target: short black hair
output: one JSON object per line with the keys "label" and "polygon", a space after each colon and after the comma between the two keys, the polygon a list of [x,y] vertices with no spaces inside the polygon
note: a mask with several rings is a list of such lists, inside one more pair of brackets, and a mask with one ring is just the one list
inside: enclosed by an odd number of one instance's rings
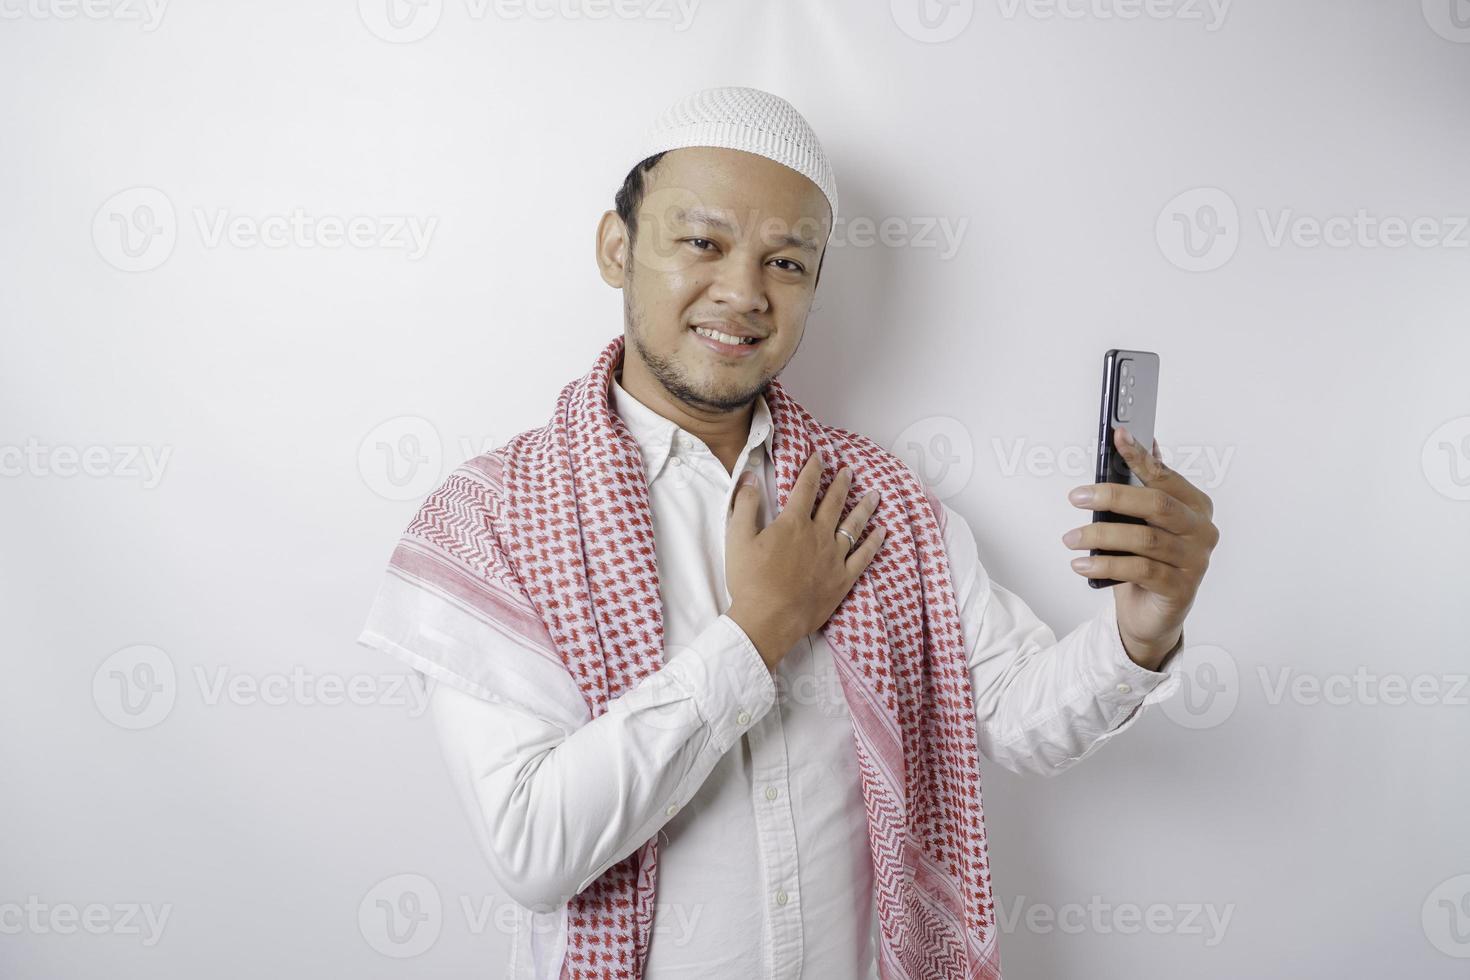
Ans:
{"label": "short black hair", "polygon": [[[645,158],[633,167],[626,176],[621,187],[615,194],[615,208],[618,215],[628,229],[629,245],[630,254],[636,241],[637,227],[637,216],[646,188],[645,176],[658,164],[668,151],[663,151]],[[814,289],[819,283],[826,250],[824,245],[821,253],[814,281]]]}
{"label": "short black hair", "polygon": [[666,154],[667,150],[647,157],[634,166],[628,173],[621,188],[615,194],[615,205],[617,213],[628,229],[630,249],[636,240],[637,226],[637,214],[645,192],[644,176],[653,169]]}

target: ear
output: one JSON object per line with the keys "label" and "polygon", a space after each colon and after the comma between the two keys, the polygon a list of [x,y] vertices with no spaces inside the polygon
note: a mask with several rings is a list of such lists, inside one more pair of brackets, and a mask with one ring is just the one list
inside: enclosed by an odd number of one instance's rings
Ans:
{"label": "ear", "polygon": [[608,285],[618,288],[626,286],[632,256],[627,227],[614,209],[604,212],[597,227],[595,256],[600,275]]}

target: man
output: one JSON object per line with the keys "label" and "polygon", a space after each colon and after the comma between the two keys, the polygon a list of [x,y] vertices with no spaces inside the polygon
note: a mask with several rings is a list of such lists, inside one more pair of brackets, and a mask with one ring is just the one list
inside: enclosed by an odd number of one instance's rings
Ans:
{"label": "man", "polygon": [[1146,487],[1095,485],[1075,505],[1143,516],[1147,525],[1085,523],[1063,537],[1067,546],[1132,552],[1075,566],[1080,576],[1115,577],[1114,603],[1061,640],[983,570],[969,526],[893,455],[862,436],[817,422],[775,380],[798,349],[838,208],[832,172],[808,124],[785,100],[749,87],[700,90],[662,113],[596,238],[601,276],[623,294],[624,328],[583,378],[564,387],[551,422],[463,465],[428,499],[398,545],[361,641],[399,657],[436,681],[430,705],[448,764],[494,877],[520,911],[508,977],[997,979],[1000,975],[977,771],[977,752],[1017,772],[1055,774],[1096,750],[1178,686],[1167,669],[1217,537],[1209,498],[1118,432],[1117,444]]}

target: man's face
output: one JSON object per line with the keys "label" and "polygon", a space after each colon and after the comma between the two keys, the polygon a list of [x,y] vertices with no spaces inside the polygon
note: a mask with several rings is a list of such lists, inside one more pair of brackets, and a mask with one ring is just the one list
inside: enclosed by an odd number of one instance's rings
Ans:
{"label": "man's face", "polygon": [[[647,177],[631,262],[625,262],[623,289],[628,348],[671,395],[696,411],[729,412],[750,404],[782,370],[798,348],[814,294],[816,271],[831,221],[828,202],[816,184],[795,171],[759,155],[724,148],[692,147],[669,151]],[[760,338],[753,346],[731,347],[698,335],[693,327],[706,323],[722,332],[750,334]]]}

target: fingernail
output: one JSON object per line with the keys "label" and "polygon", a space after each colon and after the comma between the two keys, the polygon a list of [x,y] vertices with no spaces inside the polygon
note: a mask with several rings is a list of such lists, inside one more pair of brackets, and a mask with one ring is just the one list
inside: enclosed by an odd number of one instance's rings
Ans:
{"label": "fingernail", "polygon": [[880,494],[877,489],[873,489],[866,494],[864,498],[867,501],[875,501],[880,498]]}
{"label": "fingernail", "polygon": [[1089,571],[1092,567],[1092,559],[1087,557],[1080,557],[1072,560],[1071,567],[1075,570],[1081,572]]}
{"label": "fingernail", "polygon": [[1093,491],[1088,487],[1080,487],[1072,490],[1069,494],[1069,500],[1075,504],[1086,504],[1092,501],[1093,495]]}
{"label": "fingernail", "polygon": [[1119,428],[1122,433],[1125,444],[1132,446],[1137,444],[1126,426],[1119,426]]}
{"label": "fingernail", "polygon": [[1070,547],[1077,547],[1081,542],[1082,533],[1080,529],[1075,528],[1068,531],[1062,538],[1064,544]]}
{"label": "fingernail", "polygon": [[839,471],[837,475],[842,476],[849,475],[851,471],[849,466],[844,465]]}

